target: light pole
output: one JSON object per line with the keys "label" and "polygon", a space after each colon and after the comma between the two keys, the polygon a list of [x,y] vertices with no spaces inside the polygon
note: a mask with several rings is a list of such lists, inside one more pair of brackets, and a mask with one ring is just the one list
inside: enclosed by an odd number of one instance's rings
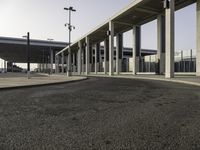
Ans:
{"label": "light pole", "polygon": [[71,74],[71,46],[70,48],[71,44],[71,33],[72,29],[75,29],[75,27],[71,25],[71,12],[75,12],[76,10],[72,7],[68,7],[70,8],[64,8],[65,11],[66,9],[69,13],[69,23],[66,23],[65,26],[68,26],[69,34],[69,43],[68,56],[68,60],[67,75],[70,76]]}
{"label": "light pole", "polygon": [[[49,52],[50,56],[50,73],[53,74],[53,50],[51,49],[51,45],[50,48],[50,54]],[[53,39],[47,38],[49,39],[46,40],[51,41],[55,40]]]}
{"label": "light pole", "polygon": [[30,78],[30,34],[31,33],[27,32],[27,36],[23,36],[23,38],[27,38],[27,74],[29,80]]}

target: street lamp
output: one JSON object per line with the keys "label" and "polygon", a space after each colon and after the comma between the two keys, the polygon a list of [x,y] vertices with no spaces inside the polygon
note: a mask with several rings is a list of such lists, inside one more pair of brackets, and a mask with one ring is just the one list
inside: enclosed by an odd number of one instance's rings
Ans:
{"label": "street lamp", "polygon": [[70,48],[71,44],[71,33],[72,29],[75,29],[75,27],[71,25],[71,12],[75,12],[76,10],[72,7],[68,7],[70,8],[64,8],[65,11],[66,9],[69,13],[69,23],[66,23],[65,26],[68,26],[69,34],[69,43],[68,58],[68,66],[67,68],[68,76],[72,75],[71,74],[71,46]]}
{"label": "street lamp", "polygon": [[26,36],[22,36],[23,38],[27,38],[27,75],[29,80],[30,78],[30,34],[28,31]]}

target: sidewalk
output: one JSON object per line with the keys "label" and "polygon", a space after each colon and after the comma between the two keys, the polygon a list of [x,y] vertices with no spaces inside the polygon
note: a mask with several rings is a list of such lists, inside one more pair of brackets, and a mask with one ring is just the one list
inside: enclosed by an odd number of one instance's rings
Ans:
{"label": "sidewalk", "polygon": [[7,89],[23,87],[27,87],[38,86],[47,85],[63,83],[78,81],[84,80],[88,78],[87,77],[83,77],[79,76],[68,77],[64,75],[52,75],[38,74],[33,74],[30,79],[28,79],[26,74],[22,74],[18,73],[13,74],[9,73],[10,74],[1,74],[0,77],[0,89]]}
{"label": "sidewalk", "polygon": [[94,76],[105,77],[122,78],[135,79],[150,80],[167,81],[169,82],[182,83],[191,85],[200,86],[200,77],[197,77],[193,75],[176,75],[175,78],[170,79],[166,79],[164,75],[158,75],[150,74],[146,74],[134,75],[136,76],[129,74],[123,74],[110,76],[101,74],[99,75],[91,74],[88,76]]}

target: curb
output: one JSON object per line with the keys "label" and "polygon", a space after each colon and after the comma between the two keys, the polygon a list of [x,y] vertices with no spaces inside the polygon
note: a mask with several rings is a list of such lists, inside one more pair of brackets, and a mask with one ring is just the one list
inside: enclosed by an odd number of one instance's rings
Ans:
{"label": "curb", "polygon": [[0,87],[0,91],[7,90],[18,89],[25,88],[40,87],[52,85],[60,85],[61,84],[72,83],[86,80],[89,78],[87,77],[83,77],[85,78],[75,80],[67,81],[56,82],[48,83],[39,84],[31,85],[26,85],[18,86],[4,87]]}
{"label": "curb", "polygon": [[178,83],[182,84],[191,85],[195,86],[200,87],[200,83],[197,83],[188,81],[176,80],[170,79],[166,79],[152,78],[144,77],[140,77],[132,76],[134,77],[119,76],[90,76],[90,75],[87,77],[98,77],[113,78],[117,78],[132,79],[147,80],[162,81],[167,82]]}

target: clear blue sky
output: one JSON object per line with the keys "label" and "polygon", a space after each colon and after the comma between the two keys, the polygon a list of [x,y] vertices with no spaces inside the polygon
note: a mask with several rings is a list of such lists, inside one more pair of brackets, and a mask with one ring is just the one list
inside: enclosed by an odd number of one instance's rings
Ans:
{"label": "clear blue sky", "polygon": [[[111,16],[127,5],[133,1],[131,0],[65,0],[0,0],[0,36],[18,37],[22,37],[28,30],[31,34],[31,38],[42,39],[52,38],[56,40],[63,41],[68,41],[68,32],[64,25],[68,21],[68,17],[67,12],[62,9],[71,5],[78,11],[72,15],[73,19],[72,21],[76,28],[72,37],[73,41],[79,38]],[[196,29],[195,25],[196,23],[196,14],[195,9],[196,5],[192,5],[175,13],[176,14],[176,50],[196,49],[196,37],[195,33]],[[156,49],[156,20],[150,23],[142,26],[142,48]],[[131,36],[130,32],[125,35],[125,46],[131,46]]]}

